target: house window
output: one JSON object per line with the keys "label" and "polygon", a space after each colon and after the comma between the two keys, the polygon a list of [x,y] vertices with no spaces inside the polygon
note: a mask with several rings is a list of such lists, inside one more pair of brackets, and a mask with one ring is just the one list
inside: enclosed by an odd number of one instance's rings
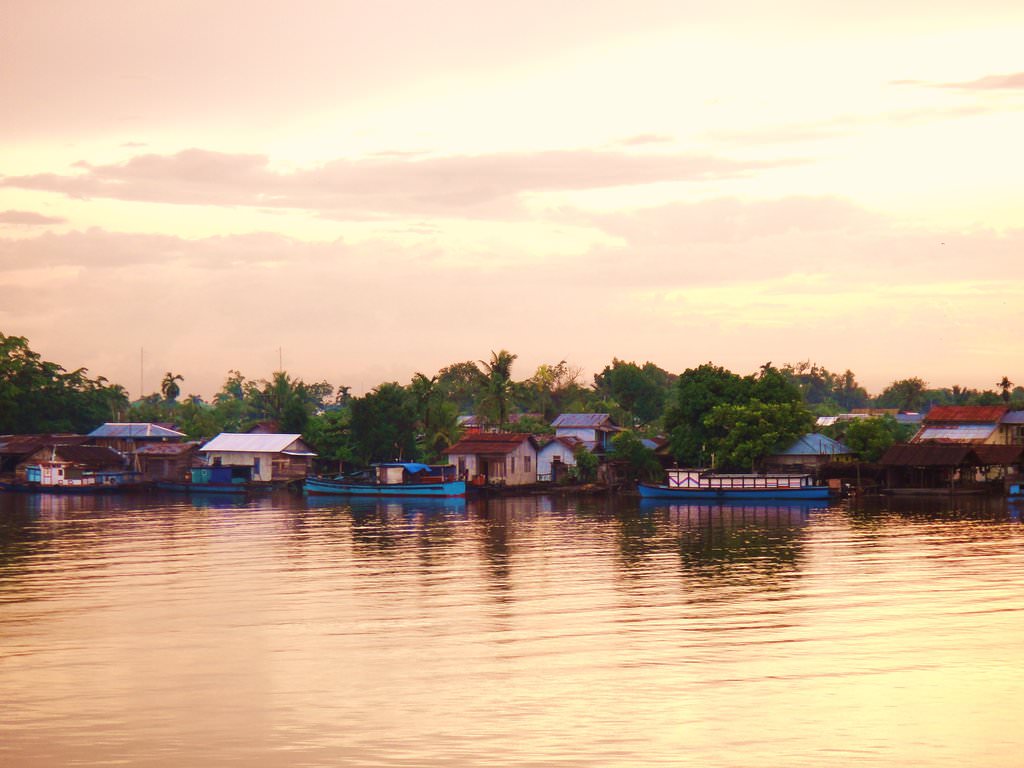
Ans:
{"label": "house window", "polygon": [[510,474],[515,474],[516,470],[516,458],[517,457],[514,456],[510,457],[511,466],[510,469]]}
{"label": "house window", "polygon": [[260,468],[260,457],[254,457],[253,462],[253,466],[252,473],[254,477],[258,477],[261,473]]}
{"label": "house window", "polygon": [[531,473],[531,456],[524,456],[524,464],[523,468],[525,473]]}

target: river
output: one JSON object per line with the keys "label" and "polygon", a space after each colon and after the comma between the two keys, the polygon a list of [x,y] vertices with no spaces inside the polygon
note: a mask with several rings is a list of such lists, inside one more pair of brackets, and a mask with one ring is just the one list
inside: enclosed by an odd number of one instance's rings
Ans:
{"label": "river", "polygon": [[1000,499],[949,499],[866,505],[743,506],[642,504],[633,499],[538,497],[481,501],[350,503],[280,495],[240,502],[153,496],[70,497],[0,494],[0,764],[11,768],[114,765],[143,766],[1020,766],[1024,745],[1020,721],[1024,699],[1024,536],[1019,507]]}

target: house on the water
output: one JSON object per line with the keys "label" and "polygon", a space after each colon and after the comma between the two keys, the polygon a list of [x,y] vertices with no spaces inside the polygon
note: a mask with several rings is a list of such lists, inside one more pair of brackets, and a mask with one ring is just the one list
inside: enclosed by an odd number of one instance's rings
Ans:
{"label": "house on the water", "polygon": [[84,435],[61,433],[48,433],[46,434],[7,435],[0,435],[0,478],[5,477],[13,478],[17,467],[21,464],[32,454],[44,447],[52,447],[58,445],[80,445],[87,442],[88,438]]}
{"label": "house on the water", "polygon": [[598,413],[566,413],[558,416],[551,424],[555,431],[555,436],[561,438],[574,438],[582,442],[587,449],[595,453],[605,453],[611,450],[611,439],[623,429],[615,425],[608,414]]}
{"label": "house on the water", "polygon": [[136,448],[133,457],[135,465],[144,481],[180,481],[190,476],[190,469],[196,459],[200,442],[159,442],[141,445]]}
{"label": "house on the water", "polygon": [[537,482],[537,441],[532,435],[521,433],[496,433],[480,432],[467,435],[444,451],[450,463],[457,466],[458,476],[476,484],[524,485]]}
{"label": "house on the water", "polygon": [[560,437],[556,436],[540,446],[537,455],[537,481],[542,482],[557,482],[563,479],[566,475],[568,468],[576,465],[576,451],[584,445],[582,440],[574,437]]}
{"label": "house on the water", "polygon": [[15,479],[18,483],[37,484],[44,487],[62,487],[67,488],[105,486],[117,486],[137,479],[137,474],[128,470],[124,457],[112,449],[102,446],[74,445],[52,445],[41,447],[23,460],[16,468]]}
{"label": "house on the water", "polygon": [[228,466],[248,470],[248,479],[254,482],[280,482],[302,479],[311,473],[313,459],[316,455],[298,434],[273,434],[221,433],[200,448],[200,454],[210,466]]}
{"label": "house on the water", "polygon": [[153,423],[113,423],[105,423],[88,434],[90,444],[108,447],[127,456],[133,455],[138,447],[145,445],[180,442],[186,439],[186,435],[167,426]]}

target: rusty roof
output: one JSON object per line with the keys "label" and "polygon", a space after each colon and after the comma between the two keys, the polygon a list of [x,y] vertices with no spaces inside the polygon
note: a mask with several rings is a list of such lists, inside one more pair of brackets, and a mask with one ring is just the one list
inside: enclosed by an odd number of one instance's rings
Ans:
{"label": "rusty roof", "polygon": [[447,455],[460,454],[505,454],[510,453],[519,447],[524,441],[528,441],[536,448],[537,444],[536,440],[532,435],[525,433],[476,433],[467,435],[444,451]]}
{"label": "rusty roof", "polygon": [[604,413],[562,413],[551,424],[552,427],[559,428],[578,428],[601,429],[614,432],[616,428],[608,414]]}
{"label": "rusty roof", "polygon": [[171,442],[169,443],[150,443],[142,445],[134,450],[134,454],[138,455],[157,456],[177,456],[198,449],[200,444],[196,442],[177,443]]}
{"label": "rusty roof", "polygon": [[26,455],[34,452],[43,446],[64,445],[76,445],[81,444],[88,440],[88,436],[71,434],[50,433],[48,434],[14,435],[6,435],[0,436],[0,454],[13,455]]}
{"label": "rusty roof", "polygon": [[40,451],[51,451],[55,457],[72,464],[92,469],[121,469],[124,465],[124,458],[117,452],[110,448],[103,446],[69,445],[58,445],[54,446],[43,446]]}
{"label": "rusty roof", "polygon": [[1001,445],[990,444],[972,446],[981,464],[992,466],[997,465],[1009,465],[1020,464],[1024,459],[1024,445]]}
{"label": "rusty roof", "polygon": [[918,467],[937,466],[953,467],[980,463],[975,452],[976,446],[965,444],[897,444],[890,447],[878,462],[884,466],[914,466]]}
{"label": "rusty roof", "polygon": [[979,406],[961,405],[959,406],[934,406],[927,414],[924,420],[927,425],[939,422],[948,423],[999,423],[1009,410],[1007,406]]}

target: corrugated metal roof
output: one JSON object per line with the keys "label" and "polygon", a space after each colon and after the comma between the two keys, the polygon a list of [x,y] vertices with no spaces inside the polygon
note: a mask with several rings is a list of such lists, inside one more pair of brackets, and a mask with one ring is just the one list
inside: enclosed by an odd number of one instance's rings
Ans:
{"label": "corrugated metal roof", "polygon": [[[300,441],[301,434],[263,434],[241,433],[221,433],[200,448],[202,452],[280,453],[286,452],[291,447],[302,456],[308,447]],[[296,441],[300,444],[295,446]]]}
{"label": "corrugated metal roof", "polygon": [[121,469],[124,465],[124,459],[119,453],[105,446],[61,445],[53,449],[54,454],[65,461],[92,469]]}
{"label": "corrugated metal roof", "polygon": [[602,413],[569,413],[567,414],[561,414],[552,422],[551,426],[556,428],[560,427],[569,428],[587,428],[614,427],[608,414]]}
{"label": "corrugated metal roof", "polygon": [[879,463],[886,466],[915,466],[920,467],[935,466],[954,467],[976,462],[977,457],[972,446],[961,444],[898,444],[890,447],[881,458]]}
{"label": "corrugated metal roof", "polygon": [[994,424],[990,425],[983,425],[966,424],[938,427],[926,426],[915,436],[913,442],[917,443],[928,442],[960,442],[964,443],[981,442],[989,438],[998,427]]}
{"label": "corrugated metal roof", "polygon": [[526,433],[476,433],[467,435],[444,451],[447,455],[462,454],[503,454],[510,453],[521,445],[525,440],[529,440],[536,448],[536,441],[532,436]]}
{"label": "corrugated metal roof", "polygon": [[87,441],[88,437],[84,435],[66,434],[34,434],[30,435],[6,435],[0,436],[0,454],[11,455],[21,455],[31,453],[44,446],[61,445],[77,445]]}
{"label": "corrugated metal roof", "polygon": [[88,437],[117,438],[172,438],[176,439],[185,437],[185,434],[153,423],[106,423],[89,433]]}
{"label": "corrugated metal roof", "polygon": [[928,411],[924,420],[925,424],[938,423],[998,423],[1008,411],[1007,406],[935,406]]}
{"label": "corrugated metal roof", "polygon": [[808,433],[799,438],[785,450],[777,455],[788,455],[792,456],[801,455],[829,455],[848,454],[852,452],[848,447],[837,441],[819,433]]}
{"label": "corrugated metal roof", "polygon": [[1020,445],[978,445],[972,447],[981,462],[986,465],[1007,465],[1020,464],[1024,457],[1024,446]]}
{"label": "corrugated metal roof", "polygon": [[183,454],[198,448],[199,443],[195,442],[153,443],[140,446],[134,450],[134,455],[161,456],[175,456]]}
{"label": "corrugated metal roof", "polygon": [[1006,413],[1006,414],[1003,418],[1001,423],[1006,424],[1024,424],[1024,411],[1020,410],[1014,410]]}

